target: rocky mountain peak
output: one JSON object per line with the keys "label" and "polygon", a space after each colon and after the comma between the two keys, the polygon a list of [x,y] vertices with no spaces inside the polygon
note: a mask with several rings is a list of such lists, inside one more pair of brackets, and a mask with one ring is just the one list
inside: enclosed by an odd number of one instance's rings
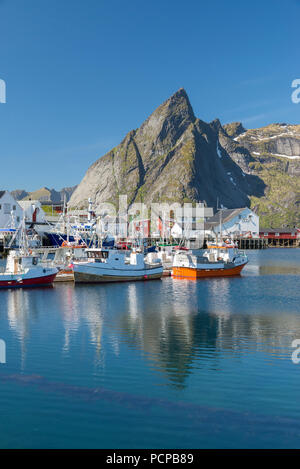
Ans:
{"label": "rocky mountain peak", "polygon": [[226,124],[223,127],[229,137],[235,138],[240,135],[247,131],[246,130],[242,124],[241,122],[232,122],[234,123]]}
{"label": "rocky mountain peak", "polygon": [[182,88],[181,88],[157,108],[141,126],[137,133],[137,139],[143,139],[146,134],[147,140],[151,139],[154,142],[159,144],[163,147],[168,147],[174,144],[175,142],[183,133],[188,127],[196,119],[186,91]]}

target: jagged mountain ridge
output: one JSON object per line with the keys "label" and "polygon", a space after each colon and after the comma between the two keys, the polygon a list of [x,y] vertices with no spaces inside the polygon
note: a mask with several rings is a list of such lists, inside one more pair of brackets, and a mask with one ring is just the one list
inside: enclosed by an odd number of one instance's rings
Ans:
{"label": "jagged mountain ridge", "polygon": [[67,202],[69,201],[72,194],[77,186],[72,187],[66,187],[57,192],[55,189],[48,189],[46,186],[40,189],[32,192],[28,192],[22,189],[18,189],[10,192],[17,201],[24,200],[36,200],[47,201],[55,203],[59,203],[63,202],[65,197]]}
{"label": "jagged mountain ridge", "polygon": [[[300,187],[298,176],[300,168],[300,160],[286,158],[273,153],[285,151],[293,157],[298,150],[298,137],[300,140],[300,126],[293,126],[293,135],[284,136],[293,142],[288,149],[288,143],[282,141],[282,129],[279,124],[256,130],[247,130],[238,122],[222,126],[218,119],[210,123],[205,122],[195,116],[187,95],[184,89],[180,89],[154,111],[138,129],[130,131],[119,145],[95,162],[88,170],[85,176],[72,195],[69,205],[81,208],[87,205],[88,198],[92,197],[97,205],[103,202],[111,202],[117,205],[119,195],[127,194],[129,204],[136,202],[173,202],[204,201],[209,206],[216,208],[218,203],[228,208],[251,206],[271,225],[276,221],[277,225],[298,223],[299,217],[298,205],[294,203],[298,196],[294,188],[284,203],[287,207],[278,208],[278,180],[284,178],[285,184]],[[262,152],[258,151],[261,146],[260,130],[265,138]],[[271,172],[277,173],[272,177],[268,164],[272,167]]]}

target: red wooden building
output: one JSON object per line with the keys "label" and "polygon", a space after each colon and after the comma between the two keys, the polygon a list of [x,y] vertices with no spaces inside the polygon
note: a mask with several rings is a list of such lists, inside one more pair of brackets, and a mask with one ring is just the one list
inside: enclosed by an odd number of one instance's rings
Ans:
{"label": "red wooden building", "polygon": [[260,238],[267,239],[270,246],[278,246],[287,247],[298,246],[300,242],[300,229],[296,228],[261,228],[259,234]]}

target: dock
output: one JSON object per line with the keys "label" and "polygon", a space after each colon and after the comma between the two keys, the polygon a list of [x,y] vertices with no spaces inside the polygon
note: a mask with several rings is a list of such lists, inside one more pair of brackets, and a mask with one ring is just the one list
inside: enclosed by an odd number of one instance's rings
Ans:
{"label": "dock", "polygon": [[74,272],[71,270],[62,270],[60,271],[59,271],[55,278],[54,282],[74,282]]}
{"label": "dock", "polygon": [[245,250],[255,250],[264,249],[268,248],[268,240],[261,238],[239,238],[234,240],[238,245],[239,248]]}

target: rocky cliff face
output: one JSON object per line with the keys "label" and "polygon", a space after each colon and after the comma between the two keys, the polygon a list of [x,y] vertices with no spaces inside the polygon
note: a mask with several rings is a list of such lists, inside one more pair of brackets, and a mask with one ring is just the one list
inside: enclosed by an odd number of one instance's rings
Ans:
{"label": "rocky cliff face", "polygon": [[300,147],[300,126],[273,125],[263,129],[247,130],[238,122],[222,126],[218,120],[208,123],[196,118],[185,90],[180,89],[153,112],[147,120],[136,130],[129,132],[120,144],[95,162],[88,170],[85,176],[74,192],[70,200],[70,205],[81,208],[87,205],[88,198],[92,197],[97,205],[103,202],[117,203],[119,195],[127,195],[129,204],[136,202],[172,202],[205,201],[207,205],[216,208],[217,204],[230,208],[250,206],[259,212],[268,224],[296,223],[299,216],[297,201],[299,197]]}
{"label": "rocky cliff face", "polygon": [[272,124],[263,128],[247,130],[235,137],[234,140],[239,143],[242,147],[248,149],[254,159],[249,164],[249,171],[253,174],[257,175],[266,184],[266,189],[263,197],[251,196],[251,205],[260,215],[263,223],[267,226],[300,225],[300,125]]}

